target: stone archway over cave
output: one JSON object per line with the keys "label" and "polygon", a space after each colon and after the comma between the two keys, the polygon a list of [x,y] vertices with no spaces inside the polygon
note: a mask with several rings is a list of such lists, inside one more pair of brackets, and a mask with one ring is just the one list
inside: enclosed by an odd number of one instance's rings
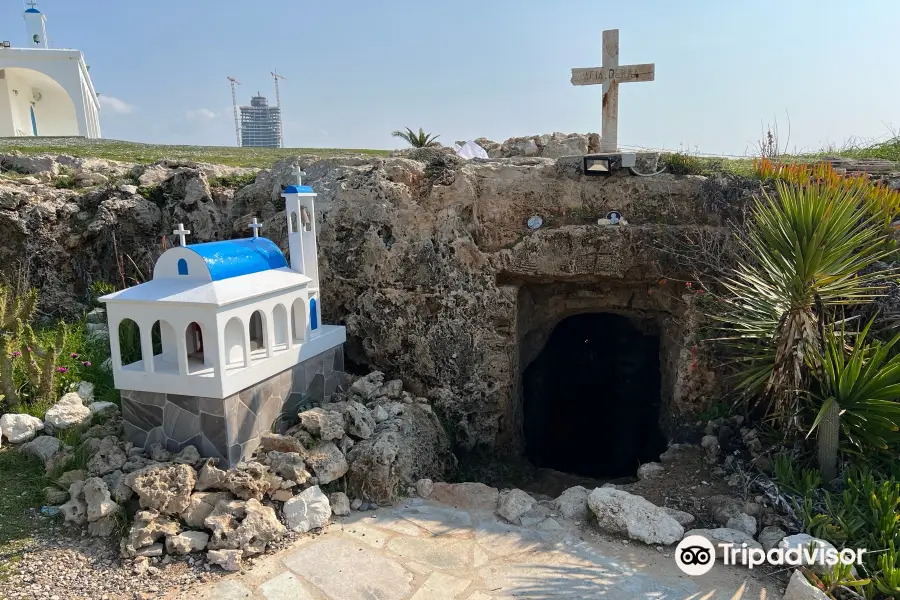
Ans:
{"label": "stone archway over cave", "polygon": [[667,444],[659,428],[661,396],[660,339],[659,332],[637,327],[628,317],[618,314],[599,312],[578,314],[564,318],[554,327],[543,348],[522,374],[524,436],[526,456],[536,466],[597,478],[632,476],[640,464],[656,460]]}

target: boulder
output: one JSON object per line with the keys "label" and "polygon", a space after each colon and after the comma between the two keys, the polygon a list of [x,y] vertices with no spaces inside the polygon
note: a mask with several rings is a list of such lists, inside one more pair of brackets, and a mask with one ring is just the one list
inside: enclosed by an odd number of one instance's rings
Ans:
{"label": "boulder", "polygon": [[744,512],[744,503],[740,500],[732,496],[724,495],[716,495],[707,498],[706,502],[710,512],[716,522],[722,525],[726,525],[731,518],[737,517]]}
{"label": "boulder", "polygon": [[295,452],[285,452],[271,451],[266,456],[270,468],[275,474],[284,479],[293,481],[299,484],[305,483],[309,476],[305,468],[305,464],[301,455]]}
{"label": "boulder", "polygon": [[698,535],[704,537],[712,543],[716,549],[716,557],[722,560],[725,556],[726,547],[734,547],[740,550],[745,543],[747,548],[755,548],[762,549],[762,546],[750,536],[741,531],[725,528],[717,528],[713,529],[694,529],[686,532],[684,537],[688,537],[694,535]]}
{"label": "boulder", "polygon": [[763,529],[758,536],[758,540],[764,550],[767,552],[772,549],[778,547],[779,543],[788,535],[780,527],[774,526],[768,526]]}
{"label": "boulder", "polygon": [[179,464],[196,465],[202,458],[196,447],[192,445],[189,445],[185,447],[177,454],[173,457],[172,461]]}
{"label": "boulder", "polygon": [[91,475],[100,476],[122,469],[128,459],[126,452],[120,447],[118,438],[110,436],[101,440],[97,449],[87,463],[87,470]]}
{"label": "boulder", "polygon": [[346,516],[350,514],[350,501],[346,494],[342,492],[336,492],[329,495],[328,499],[333,514],[339,516]]}
{"label": "boulder", "polygon": [[112,498],[118,503],[122,503],[126,502],[132,497],[134,493],[132,489],[125,484],[125,475],[121,470],[116,470],[101,477],[106,483]]}
{"label": "boulder", "polygon": [[229,492],[197,492],[192,495],[187,506],[180,516],[184,523],[189,527],[198,528],[203,527],[205,519],[212,513],[216,505],[221,501],[229,502],[235,499],[233,495]]}
{"label": "boulder", "polygon": [[443,483],[435,483],[431,496],[433,500],[444,503],[459,509],[470,510],[483,510],[496,511],[499,501],[499,491],[482,483],[473,482],[451,484]]}
{"label": "boulder", "polygon": [[136,557],[146,557],[144,558],[159,557],[163,555],[164,547],[162,543],[155,543],[148,546],[137,549],[134,553]]}
{"label": "boulder", "polygon": [[92,537],[100,537],[105,538],[109,537],[119,529],[119,520],[117,514],[112,514],[92,522],[88,522],[88,534]]}
{"label": "boulder", "polygon": [[210,490],[228,490],[238,498],[262,500],[267,491],[279,488],[280,478],[269,470],[266,466],[256,462],[240,463],[234,468],[227,471],[221,470],[214,466],[213,461],[207,461],[201,469],[195,489],[199,491]]}
{"label": "boulder", "polygon": [[588,499],[589,491],[585,488],[581,486],[576,486],[567,489],[554,501],[554,505],[563,517],[578,521],[584,521],[588,515]]}
{"label": "boulder", "polygon": [[73,523],[77,525],[83,525],[87,519],[87,505],[84,499],[83,494],[84,482],[80,481],[72,482],[69,488],[69,501],[59,507],[65,521]]}
{"label": "boulder", "polygon": [[422,498],[429,498],[433,492],[434,488],[434,482],[430,479],[424,478],[417,481],[415,485],[416,494]]}
{"label": "boulder", "polygon": [[[77,386],[75,391],[84,403],[91,404],[94,400],[94,391],[95,387],[94,384],[86,381],[80,381]],[[100,404],[113,404],[111,403],[97,403]]]}
{"label": "boulder", "polygon": [[667,507],[661,507],[664,511],[676,520],[682,527],[686,529],[692,526],[696,520],[695,516],[689,513]]}
{"label": "boulder", "polygon": [[86,480],[83,485],[83,492],[86,505],[86,517],[88,522],[93,522],[105,517],[113,515],[121,508],[111,498],[110,493],[105,482],[101,479],[97,477],[93,477]]}
{"label": "boulder", "polygon": [[217,565],[227,571],[239,571],[241,568],[241,559],[243,554],[241,550],[210,550],[207,554],[207,559],[210,564]]}
{"label": "boulder", "polygon": [[285,527],[279,521],[273,509],[252,498],[246,501],[220,501],[204,522],[205,528],[213,531],[208,546],[212,550],[240,550],[247,556],[264,552],[268,543],[282,538],[285,532]]}
{"label": "boulder", "polygon": [[75,427],[85,426],[90,423],[92,416],[90,409],[84,405],[83,400],[77,392],[69,392],[61,397],[58,402],[48,409],[45,415],[45,424],[50,426],[53,430],[60,431]]}
{"label": "boulder", "polygon": [[665,511],[643,498],[618,489],[606,488],[596,488],[588,497],[588,506],[597,518],[597,527],[607,532],[624,535],[648,544],[659,544],[666,545],[673,544],[681,540],[684,534],[684,528]]}
{"label": "boulder", "polygon": [[209,538],[209,534],[199,531],[186,531],[179,534],[166,537],[165,545],[166,551],[170,554],[186,554],[201,551],[206,548]]}
{"label": "boulder", "polygon": [[303,428],[313,435],[325,441],[340,439],[345,434],[344,423],[344,418],[341,412],[320,407],[316,407],[298,414]]}
{"label": "boulder", "polygon": [[367,439],[371,437],[374,432],[376,423],[373,416],[366,407],[359,403],[354,401],[347,401],[334,403],[327,405],[329,411],[336,411],[341,413],[343,417],[344,429],[348,434],[358,439]]}
{"label": "boulder", "polygon": [[91,411],[92,415],[98,415],[117,412],[119,407],[115,403],[107,402],[101,402],[92,402],[88,405],[88,409]]}
{"label": "boulder", "polygon": [[68,492],[53,486],[48,486],[43,489],[46,506],[58,506],[68,501],[70,497]]}
{"label": "boulder", "polygon": [[[456,465],[447,434],[430,406],[421,404],[404,405],[401,414],[381,424],[370,438],[358,441],[346,456],[350,466],[347,474],[348,484],[348,494],[381,504],[391,504],[396,498],[398,491],[406,489],[422,478],[440,479],[451,472]],[[495,503],[490,510],[497,508]]]}
{"label": "boulder", "polygon": [[345,457],[333,442],[322,442],[308,451],[307,459],[307,463],[318,480],[318,484],[326,484],[336,480],[343,476],[347,473],[349,466]]}
{"label": "boulder", "polygon": [[349,388],[349,394],[361,397],[364,401],[375,397],[377,392],[384,383],[384,374],[379,371],[374,371],[355,381]]}
{"label": "boulder", "polygon": [[161,515],[158,511],[151,509],[137,512],[128,534],[121,542],[121,550],[124,557],[134,557],[139,549],[149,546],[161,539],[180,533],[180,526],[176,521]]}
{"label": "boulder", "polygon": [[393,400],[399,399],[403,391],[403,384],[402,380],[396,379],[385,382],[384,384],[374,391],[373,396],[377,398],[384,397]]}
{"label": "boulder", "polygon": [[25,414],[15,414],[9,413],[0,417],[0,434],[7,439],[10,443],[17,444],[28,442],[35,438],[38,431],[43,430],[44,424],[41,419]]}
{"label": "boulder", "polygon": [[653,462],[641,464],[637,471],[637,476],[639,480],[646,480],[661,475],[665,473],[665,469],[661,464]]}
{"label": "boulder", "polygon": [[791,577],[787,588],[783,596],[783,600],[829,600],[830,597],[821,590],[810,583],[800,570],[795,570]]}
{"label": "boulder", "polygon": [[728,528],[740,531],[750,536],[754,536],[757,531],[757,522],[755,518],[744,513],[740,513],[737,515],[729,518],[725,525]]}
{"label": "boulder", "polygon": [[157,510],[162,514],[180,514],[188,507],[196,480],[196,474],[193,468],[187,465],[169,465],[165,466],[150,466],[127,475],[125,483],[139,495],[141,508]]}
{"label": "boulder", "polygon": [[285,520],[289,529],[293,531],[305,533],[313,529],[320,529],[327,525],[332,513],[331,507],[328,499],[318,486],[312,486],[286,502],[283,509]]}
{"label": "boulder", "polygon": [[535,501],[530,495],[523,491],[518,489],[504,490],[499,495],[499,505],[497,511],[498,515],[510,523],[517,525],[522,525],[521,516],[532,510],[535,505]]}
{"label": "boulder", "polygon": [[272,433],[266,433],[261,436],[260,445],[261,451],[266,454],[270,452],[296,453],[302,456],[305,454],[305,448],[299,439],[291,436]]}
{"label": "boulder", "polygon": [[[780,550],[799,549],[803,560],[803,565],[819,575],[823,574],[827,568],[825,564],[826,552],[837,552],[836,548],[829,542],[804,533],[784,537],[777,545]],[[808,549],[808,553],[804,553],[804,549]]]}
{"label": "boulder", "polygon": [[42,435],[25,444],[21,447],[21,451],[28,455],[39,459],[46,465],[60,449],[62,444],[58,438],[50,436]]}

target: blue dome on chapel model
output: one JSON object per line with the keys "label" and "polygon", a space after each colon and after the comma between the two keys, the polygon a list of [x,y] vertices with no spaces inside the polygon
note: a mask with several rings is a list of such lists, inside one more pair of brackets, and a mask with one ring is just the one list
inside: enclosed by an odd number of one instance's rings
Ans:
{"label": "blue dome on chapel model", "polygon": [[187,245],[185,249],[193,251],[203,259],[208,269],[212,280],[217,281],[263,271],[283,268],[288,266],[286,259],[277,245],[267,238],[258,237]]}
{"label": "blue dome on chapel model", "polygon": [[291,185],[287,187],[285,187],[284,194],[310,193],[313,193],[313,189],[309,186],[302,185],[300,186],[295,185]]}

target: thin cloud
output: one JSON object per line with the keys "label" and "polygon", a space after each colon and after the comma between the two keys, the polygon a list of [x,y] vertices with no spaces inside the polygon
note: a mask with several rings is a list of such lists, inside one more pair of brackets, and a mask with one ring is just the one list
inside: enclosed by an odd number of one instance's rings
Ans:
{"label": "thin cloud", "polygon": [[213,119],[217,116],[215,112],[206,108],[201,108],[194,110],[188,110],[186,114],[187,119],[192,120]]}
{"label": "thin cloud", "polygon": [[134,110],[134,106],[129,104],[122,100],[111,96],[99,95],[99,103],[113,112],[120,114],[131,114]]}

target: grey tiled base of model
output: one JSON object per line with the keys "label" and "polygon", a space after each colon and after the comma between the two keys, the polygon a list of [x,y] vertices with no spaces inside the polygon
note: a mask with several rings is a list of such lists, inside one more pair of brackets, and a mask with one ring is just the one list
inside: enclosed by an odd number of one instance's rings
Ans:
{"label": "grey tiled base of model", "polygon": [[258,446],[261,434],[283,428],[296,421],[299,410],[326,402],[333,393],[344,388],[345,380],[342,344],[315,356],[269,379],[222,400],[213,398],[126,390],[121,390],[122,408],[126,440],[139,447],[148,448],[157,442],[171,452],[177,452],[189,445],[195,446],[202,456],[226,460],[230,467],[249,457]]}

